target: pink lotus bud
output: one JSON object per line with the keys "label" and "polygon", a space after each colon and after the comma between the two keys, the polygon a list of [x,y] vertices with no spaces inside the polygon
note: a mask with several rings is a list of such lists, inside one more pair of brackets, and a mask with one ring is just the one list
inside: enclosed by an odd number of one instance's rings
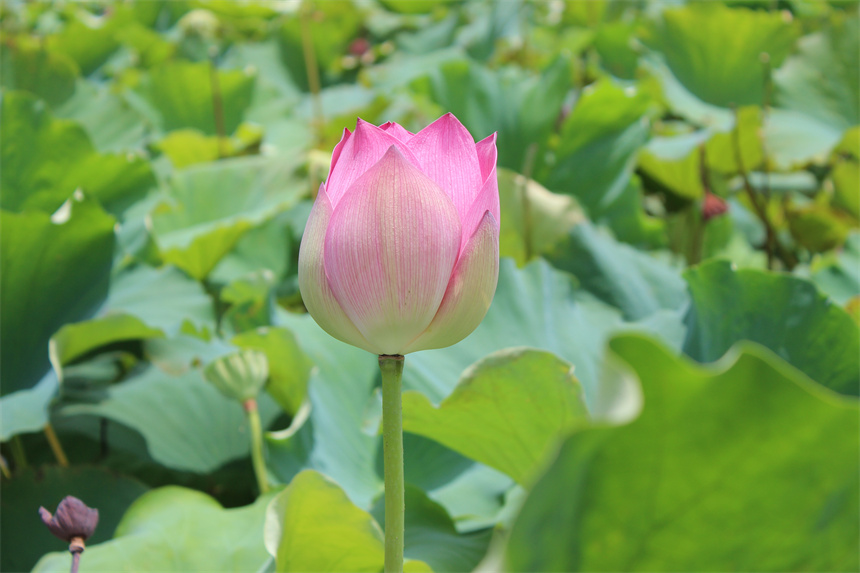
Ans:
{"label": "pink lotus bud", "polygon": [[495,134],[476,144],[464,126],[450,112],[415,135],[393,122],[378,127],[359,119],[354,134],[347,130],[333,152],[328,180],[322,185],[306,226],[299,254],[298,280],[304,303],[318,324],[333,337],[376,354],[393,355],[449,346],[465,338],[479,325],[489,307],[498,281],[500,212],[497,180]]}
{"label": "pink lotus bud", "polygon": [[727,203],[720,197],[710,192],[706,191],[702,207],[702,219],[706,222],[716,217],[718,217],[726,213],[728,209]]}

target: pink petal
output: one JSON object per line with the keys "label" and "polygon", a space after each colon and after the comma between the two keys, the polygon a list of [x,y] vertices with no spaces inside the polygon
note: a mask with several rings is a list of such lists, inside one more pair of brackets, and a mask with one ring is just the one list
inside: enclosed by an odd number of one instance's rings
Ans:
{"label": "pink petal", "polygon": [[[407,149],[405,144],[392,135],[368,122],[358,119],[355,132],[342,141],[342,148],[334,150],[337,155],[337,162],[333,164],[327,181],[326,186],[332,205],[336,207],[346,191],[358,178],[379,161],[391,145],[396,145],[407,159],[417,167],[421,165],[415,155]],[[333,161],[335,157],[333,152]]]}
{"label": "pink petal", "polygon": [[497,161],[497,149],[496,145],[497,133],[494,133],[476,144],[476,149],[478,156],[483,180],[486,180],[491,171],[496,167]]}
{"label": "pink petal", "polygon": [[484,214],[489,211],[493,216],[496,226],[497,233],[499,232],[500,218],[500,204],[497,175],[495,166],[494,164],[491,170],[474,202],[470,207],[466,215],[462,220],[462,230],[461,251],[475,232],[478,226],[484,218]]}
{"label": "pink petal", "polygon": [[475,143],[470,132],[449,112],[422,130],[409,141],[408,145],[418,158],[422,171],[440,186],[451,197],[461,219],[465,216],[483,182]]}
{"label": "pink petal", "polygon": [[437,314],[426,330],[406,347],[403,353],[446,347],[455,344],[470,334],[482,321],[492,301],[498,281],[499,263],[499,224],[490,212],[486,211],[478,228],[467,244],[457,264]]}
{"label": "pink petal", "polygon": [[352,133],[348,128],[344,128],[341,139],[335,147],[332,153],[332,157],[330,165],[330,171],[333,171],[337,163],[340,156],[342,150],[347,141],[350,137]]}
{"label": "pink petal", "polygon": [[325,266],[333,292],[347,314],[378,354],[400,354],[408,342],[423,332],[436,313],[449,281],[459,249],[460,225],[456,210],[447,195],[430,179],[404,157],[397,146],[392,145],[381,160],[355,182],[334,210],[325,243]]}
{"label": "pink petal", "polygon": [[304,304],[311,315],[323,330],[333,337],[357,347],[373,352],[368,342],[352,323],[339,305],[328,284],[324,267],[324,252],[325,237],[332,213],[332,207],[324,185],[322,185],[307,222],[300,247],[298,263],[298,281]]}
{"label": "pink petal", "polygon": [[398,124],[394,122],[387,122],[379,127],[381,129],[392,135],[404,143],[408,142],[414,135],[414,134],[408,131]]}

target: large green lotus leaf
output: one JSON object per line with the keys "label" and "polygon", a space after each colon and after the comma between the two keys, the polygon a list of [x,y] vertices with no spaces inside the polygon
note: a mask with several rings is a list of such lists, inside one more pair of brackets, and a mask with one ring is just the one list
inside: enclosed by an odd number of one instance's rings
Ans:
{"label": "large green lotus leaf", "polygon": [[783,66],[774,73],[776,103],[779,107],[808,115],[826,124],[843,130],[860,123],[860,44],[858,40],[860,29],[855,8],[853,17],[846,17],[840,20],[834,16],[831,22],[821,31],[804,37],[800,40],[798,54],[789,58]]}
{"label": "large green lotus leaf", "polygon": [[73,97],[55,110],[56,117],[75,121],[82,125],[93,145],[100,152],[118,152],[142,149],[148,129],[143,117],[132,108],[120,94],[116,94],[107,86],[101,86],[92,82],[78,79]]}
{"label": "large green lotus leaf", "polygon": [[92,198],[72,198],[54,217],[42,212],[10,213],[4,210],[0,215],[0,289],[4,295],[0,299],[0,336],[4,341],[4,355],[0,367],[3,394],[32,387],[49,369],[48,340],[61,325],[88,317],[99,307],[107,294],[109,277],[115,241],[114,230],[115,221]]}
{"label": "large green lotus leaf", "polygon": [[199,163],[206,163],[217,160],[222,156],[233,156],[235,151],[232,141],[227,138],[220,138],[216,136],[208,136],[194,129],[183,129],[170,132],[167,136],[152,146],[171,160],[171,164],[178,170]]}
{"label": "large green lotus leaf", "polygon": [[[62,416],[92,415],[105,417],[138,431],[146,441],[149,452],[156,461],[171,468],[199,473],[211,472],[227,462],[248,455],[250,450],[247,421],[238,403],[225,397],[212,385],[204,380],[198,369],[181,376],[171,376],[151,367],[142,374],[110,387],[100,401],[67,405],[59,411]],[[279,410],[269,399],[260,399],[260,413],[264,429],[276,416]]]}
{"label": "large green lotus leaf", "polygon": [[275,559],[277,572],[338,572],[343,571],[376,573],[382,569],[384,554],[382,530],[370,514],[354,505],[336,482],[313,470],[305,470],[295,476],[290,485],[273,499],[267,510],[264,536],[266,548]]}
{"label": "large green lotus leaf", "polygon": [[637,26],[635,22],[615,21],[616,22],[603,23],[598,29],[594,39],[594,47],[600,57],[600,64],[615,77],[629,80],[633,80],[639,63],[639,55],[633,47]]}
{"label": "large green lotus leaf", "polygon": [[41,431],[49,420],[48,408],[58,389],[58,383],[57,376],[53,371],[49,371],[36,386],[8,394],[0,398],[0,441],[6,442],[13,436],[23,433]]}
{"label": "large green lotus leaf", "polygon": [[217,82],[218,108],[222,114],[224,135],[231,135],[243,120],[244,114],[252,99],[255,85],[255,76],[240,70],[218,70],[214,74],[208,62],[173,62],[154,68],[143,80],[136,93],[144,100],[134,102],[155,121],[158,127],[165,132],[186,128],[196,129],[208,135],[218,135],[215,113],[215,98],[213,94],[213,82]]}
{"label": "large green lotus leaf", "polygon": [[364,431],[369,411],[374,404],[373,391],[378,382],[378,365],[376,356],[334,339],[322,330],[309,315],[297,315],[281,311],[277,315],[277,323],[293,331],[302,349],[316,365],[309,382],[308,395],[312,404],[311,418],[302,436],[311,442],[311,452],[301,452],[307,459],[299,461],[326,474],[341,485],[354,503],[360,507],[370,507],[372,500],[382,489],[382,480],[375,470],[376,452],[381,442],[377,433],[379,420],[369,431]]}
{"label": "large green lotus leaf", "polygon": [[47,38],[45,44],[51,50],[66,55],[76,63],[83,75],[89,75],[105,62],[115,50],[119,47],[118,32],[116,21],[100,22],[100,25],[94,26],[87,25],[81,18],[74,18],[66,23],[60,32]]}
{"label": "large green lotus leaf", "polygon": [[588,417],[579,383],[573,375],[573,366],[549,352],[519,348],[499,351],[480,361],[465,372],[454,390],[437,408],[420,392],[410,391],[403,394],[403,430],[431,438],[466,456],[500,470],[522,484],[528,483],[560,435],[587,422]]}
{"label": "large green lotus leaf", "polygon": [[[368,80],[370,84],[380,89],[392,89],[406,85],[430,74],[435,74],[443,65],[453,61],[462,61],[465,53],[461,47],[449,45],[457,19],[450,17],[410,35],[405,33],[398,36],[398,43],[403,49],[397,50],[386,60],[362,72],[362,77]],[[421,81],[412,86],[424,90],[429,87]],[[425,49],[427,45],[433,45],[429,50]]]}
{"label": "large green lotus leaf", "polygon": [[583,223],[573,228],[568,234],[565,241],[560,242],[548,256],[549,261],[555,266],[576,276],[582,286],[605,302],[621,310],[626,320],[643,320],[661,310],[681,311],[688,302],[686,287],[679,270],[675,269],[651,255],[614,240],[610,235],[587,223]]}
{"label": "large green lotus leaf", "polygon": [[404,374],[404,387],[422,392],[434,403],[438,403],[452,392],[462,372],[473,363],[489,354],[506,347],[527,346],[550,351],[574,365],[576,376],[582,385],[586,402],[591,407],[598,394],[600,364],[605,341],[613,331],[626,328],[638,328],[656,333],[679,348],[683,337],[683,324],[675,311],[658,312],[643,323],[624,323],[619,310],[599,300],[595,295],[575,286],[575,279],[567,273],[555,269],[540,259],[519,270],[510,259],[502,259],[498,287],[491,307],[481,325],[465,340],[447,349],[418,352],[407,356]]}
{"label": "large green lotus leaf", "polygon": [[307,397],[307,386],[313,364],[310,359],[301,349],[294,334],[287,329],[262,327],[252,331],[245,332],[233,337],[231,342],[241,348],[257,349],[265,353],[268,360],[269,378],[265,388],[269,393],[288,414],[295,415]]}
{"label": "large green lotus leaf", "polygon": [[251,105],[246,115],[248,120],[268,125],[263,120],[278,121],[297,104],[302,95],[292,80],[281,60],[277,40],[273,38],[266,41],[257,43],[252,42],[235,44],[225,56],[225,67],[240,69],[251,67],[257,71],[257,85]]}
{"label": "large green lotus leaf", "polygon": [[121,313],[108,315],[81,322],[64,325],[51,339],[50,352],[54,367],[58,369],[69,364],[79,358],[92,351],[115,342],[147,339],[163,337],[165,333],[159,329],[150,327],[137,316]]}
{"label": "large green lotus leaf", "polygon": [[573,195],[595,221],[599,221],[624,192],[635,166],[637,150],[647,141],[649,131],[645,116],[650,100],[644,94],[626,90],[605,79],[585,89],[573,110],[562,125],[559,144],[555,151],[557,161],[536,178],[550,190]]}
{"label": "large green lotus leaf", "polygon": [[143,196],[156,182],[148,162],[138,157],[127,157],[123,155],[102,155],[95,152],[84,129],[72,121],[55,119],[43,103],[24,93],[6,92],[3,97],[0,112],[0,159],[4,166],[0,179],[2,190],[0,200],[4,209],[15,211],[34,209],[52,212],[61,206],[77,188],[97,198],[111,212],[118,213]]}
{"label": "large green lotus leaf", "polygon": [[515,523],[506,549],[508,571],[855,571],[860,567],[858,497],[860,416],[857,401],[829,392],[757,344],[742,344],[715,367],[704,369],[677,357],[655,342],[632,334],[613,339],[611,349],[639,374],[645,405],[640,417],[626,426],[585,429],[566,439],[555,461],[530,492]]}
{"label": "large green lotus leaf", "polygon": [[[405,490],[405,509],[404,556],[426,563],[436,572],[468,572],[474,570],[485,554],[492,534],[491,528],[459,535],[451,518],[443,507],[429,498],[425,492],[407,483]],[[385,501],[381,495],[370,512],[384,530],[384,519]]]}
{"label": "large green lotus leaf", "polygon": [[536,256],[542,254],[557,243],[575,225],[586,219],[578,205],[570,196],[552,193],[536,182],[503,168],[498,170],[499,191],[501,208],[500,256],[513,258],[519,265],[523,265]]}
{"label": "large green lotus leaf", "polygon": [[720,3],[696,3],[679,8],[665,9],[649,33],[647,41],[651,47],[661,53],[672,73],[683,86],[703,102],[725,108],[748,105],[761,105],[765,92],[764,71],[760,59],[761,53],[768,53],[772,68],[778,67],[789,53],[798,34],[798,26],[785,19],[780,13],[727,7]]}
{"label": "large green lotus leaf", "polygon": [[[704,189],[701,181],[700,156],[697,149],[692,150],[685,156],[678,159],[660,157],[647,148],[638,157],[638,166],[646,177],[654,184],[681,198],[688,200],[700,200],[704,193]],[[653,138],[649,144],[659,145],[662,138]]]}
{"label": "large green lotus leaf", "polygon": [[[462,533],[474,532],[489,527],[493,527],[499,522],[500,514],[504,510],[505,497],[516,485],[510,477],[483,464],[475,462],[445,483],[432,489],[426,490],[429,497],[443,506],[455,522],[457,530]],[[435,466],[424,466],[416,469],[422,473],[428,473],[436,470]],[[457,466],[448,470],[453,474]],[[413,454],[406,454],[409,458],[413,458]]]}
{"label": "large green lotus leaf", "polygon": [[54,106],[61,104],[72,96],[79,70],[75,62],[65,54],[54,50],[47,49],[32,38],[25,36],[4,39],[0,56],[0,84],[6,91],[19,90],[28,92]]}
{"label": "large green lotus leaf", "polygon": [[[4,480],[2,501],[0,501],[0,525],[4,531],[0,545],[0,566],[5,571],[30,571],[43,554],[52,551],[63,551],[50,556],[65,562],[65,571],[69,569],[69,555],[66,544],[52,535],[39,518],[38,509],[41,505],[53,513],[61,500],[68,495],[76,496],[89,506],[99,509],[99,522],[92,537],[87,540],[87,557],[92,557],[90,551],[94,545],[109,540],[127,508],[148,489],[144,484],[133,478],[93,466],[78,465],[68,468],[49,466],[28,469],[15,474],[11,480]],[[93,570],[93,563],[83,564],[84,570]]]}
{"label": "large green lotus leaf", "polygon": [[758,168],[764,159],[761,136],[763,113],[758,106],[747,106],[737,109],[736,129],[740,131],[737,135],[732,131],[714,133],[706,144],[706,159],[709,167],[723,173],[737,174],[742,170],[738,166],[736,148],[739,146],[743,170],[748,172]]}
{"label": "large green lotus leaf", "polygon": [[[146,493],[131,505],[119,524],[112,540],[88,547],[80,562],[83,571],[158,571],[169,572],[206,571],[258,571],[268,560],[262,537],[266,508],[271,499],[271,495],[261,496],[251,505],[225,510],[215,499],[201,492],[176,486],[166,486]],[[69,552],[48,554],[41,559],[33,571],[40,573],[68,571],[70,563]]]}
{"label": "large green lotus leaf", "polygon": [[702,363],[719,359],[739,340],[751,340],[767,347],[814,380],[839,392],[856,395],[860,392],[860,356],[856,351],[860,344],[860,330],[847,313],[819,292],[811,282],[792,276],[751,269],[736,269],[729,261],[715,260],[690,269],[685,274],[692,301],[687,317],[688,332],[684,347],[685,353]]}
{"label": "large green lotus leaf", "polygon": [[257,273],[270,273],[276,282],[282,280],[294,262],[284,254],[293,252],[293,240],[288,219],[290,213],[284,213],[250,230],[240,238],[233,249],[222,258],[207,278],[217,284],[228,284],[238,279]]}
{"label": "large green lotus leaf", "polygon": [[198,279],[204,278],[225,255],[232,250],[241,236],[249,229],[258,225],[297,202],[305,190],[294,173],[300,159],[292,158],[249,157],[226,160],[192,167],[174,173],[166,190],[166,201],[155,208],[151,215],[153,235],[166,261],[174,264]]}
{"label": "large green lotus leaf", "polygon": [[212,300],[201,285],[175,268],[168,266],[156,269],[147,265],[140,265],[117,275],[112,281],[110,293],[105,304],[105,313],[109,314],[121,312],[137,316],[148,325],[162,330],[169,335],[176,334],[187,320],[198,329],[215,328],[215,318]]}
{"label": "large green lotus leaf", "polygon": [[176,268],[168,266],[158,269],[145,265],[141,265],[112,278],[108,299],[95,318],[84,322],[66,325],[52,337],[54,354],[58,364],[66,364],[89,351],[110,343],[123,340],[134,340],[176,335],[186,321],[198,328],[215,329],[214,304],[200,284],[188,277]]}
{"label": "large green lotus leaf", "polygon": [[779,170],[787,170],[810,163],[826,163],[833,149],[841,140],[844,132],[843,128],[826,123],[803,112],[774,108],[769,111],[764,125],[763,139],[769,158]]}
{"label": "large green lotus leaf", "polygon": [[797,245],[815,254],[828,252],[842,245],[845,241],[852,227],[852,221],[841,213],[822,203],[813,203],[801,206],[792,206],[786,210],[786,221],[791,235]]}
{"label": "large green lotus leaf", "polygon": [[648,52],[640,58],[640,64],[654,78],[656,85],[652,86],[648,83],[642,84],[647,88],[658,91],[662,102],[676,114],[688,120],[695,125],[723,132],[733,129],[734,123],[732,110],[707,103],[689,91],[673,74],[662,55],[656,52]]}

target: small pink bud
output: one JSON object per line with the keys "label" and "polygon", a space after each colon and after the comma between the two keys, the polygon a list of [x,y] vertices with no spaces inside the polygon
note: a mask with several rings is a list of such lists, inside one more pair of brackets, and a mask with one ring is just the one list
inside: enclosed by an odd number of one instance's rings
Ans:
{"label": "small pink bud", "polygon": [[358,57],[364,55],[371,47],[370,42],[365,38],[357,38],[350,43],[348,50],[351,55]]}
{"label": "small pink bud", "polygon": [[706,192],[705,195],[702,207],[702,217],[704,221],[709,221],[709,220],[722,215],[728,211],[728,204],[720,197],[710,192]]}
{"label": "small pink bud", "polygon": [[479,325],[489,307],[497,284],[500,209],[496,168],[495,133],[476,144],[467,129],[451,114],[446,114],[415,135],[391,121],[378,127],[359,119],[354,133],[347,130],[333,152],[328,179],[321,187],[305,229],[299,255],[299,284],[306,307],[319,325],[333,337],[378,355],[400,355],[420,350],[447,347],[463,339]]}

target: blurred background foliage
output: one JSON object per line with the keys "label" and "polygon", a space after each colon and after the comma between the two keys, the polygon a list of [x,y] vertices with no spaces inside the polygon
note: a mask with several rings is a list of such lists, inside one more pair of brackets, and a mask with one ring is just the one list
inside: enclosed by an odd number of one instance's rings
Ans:
{"label": "blurred background foliage", "polygon": [[[857,2],[795,0],[702,2],[658,1],[401,0],[24,2],[0,3],[0,232],[2,479],[0,570],[30,570],[47,551],[62,549],[38,521],[37,510],[73,493],[101,511],[101,523],[83,559],[84,569],[330,571],[320,553],[349,555],[338,567],[381,571],[381,478],[379,382],[374,358],[325,336],[304,312],[296,280],[297,249],[315,191],[327,174],[331,148],[358,117],[374,123],[396,121],[415,132],[449,110],[479,139],[498,131],[503,256],[498,294],[483,326],[455,348],[409,355],[406,368],[407,556],[415,570],[564,570],[857,570],[860,566],[858,499],[858,385],[860,381],[860,52]],[[269,376],[259,400],[269,479],[277,491],[263,545],[263,522],[271,494],[257,498],[243,410],[206,380],[204,367],[243,348],[262,352]],[[68,555],[50,554],[36,569],[66,570]],[[322,536],[331,540],[325,553],[313,544]]]}

